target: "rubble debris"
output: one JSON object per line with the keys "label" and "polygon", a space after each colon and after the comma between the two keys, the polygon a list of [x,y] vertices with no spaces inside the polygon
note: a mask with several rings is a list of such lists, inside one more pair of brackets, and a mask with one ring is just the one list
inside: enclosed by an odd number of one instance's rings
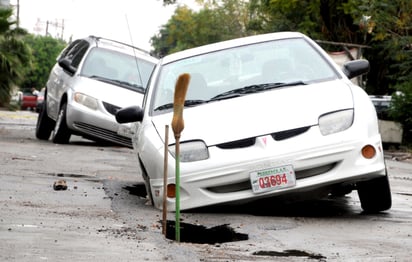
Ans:
{"label": "rubble debris", "polygon": [[60,190],[67,190],[67,184],[65,180],[57,180],[59,181],[55,181],[53,185],[53,189],[57,191]]}

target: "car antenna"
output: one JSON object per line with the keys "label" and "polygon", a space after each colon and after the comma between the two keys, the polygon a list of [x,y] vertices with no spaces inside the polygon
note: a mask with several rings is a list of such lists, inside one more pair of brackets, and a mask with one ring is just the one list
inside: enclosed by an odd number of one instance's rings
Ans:
{"label": "car antenna", "polygon": [[[138,60],[136,54],[135,48],[132,48],[135,60],[135,62],[137,69],[140,82],[142,85],[143,88],[143,82],[139,68]],[[134,46],[134,44],[130,28],[128,20],[127,14],[125,14],[125,17],[128,30],[130,39],[132,46]]]}

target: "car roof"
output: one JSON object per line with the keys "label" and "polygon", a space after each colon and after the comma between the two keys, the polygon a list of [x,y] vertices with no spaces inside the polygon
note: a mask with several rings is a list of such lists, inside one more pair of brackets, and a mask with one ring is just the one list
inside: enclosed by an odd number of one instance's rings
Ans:
{"label": "car roof", "polygon": [[96,36],[91,35],[84,39],[91,43],[96,47],[101,47],[129,54],[130,55],[149,61],[153,63],[157,63],[159,59],[150,54],[150,52],[135,46],[115,40]]}
{"label": "car roof", "polygon": [[161,58],[161,63],[166,64],[174,61],[201,54],[230,48],[239,46],[268,41],[281,39],[296,38],[305,38],[306,36],[301,33],[297,32],[277,32],[275,33],[271,33],[244,37],[220,42],[206,45],[189,49],[171,54]]}

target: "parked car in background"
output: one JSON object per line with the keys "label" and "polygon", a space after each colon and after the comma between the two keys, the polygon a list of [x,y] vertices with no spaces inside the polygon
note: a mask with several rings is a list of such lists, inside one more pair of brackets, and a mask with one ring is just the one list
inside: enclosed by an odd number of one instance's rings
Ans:
{"label": "parked car in background", "polygon": [[44,101],[45,89],[46,88],[42,88],[37,94],[36,108],[36,112],[40,112],[43,106]]}
{"label": "parked car in background", "polygon": [[391,103],[391,96],[385,95],[382,96],[378,95],[370,95],[369,97],[374,105],[379,119],[388,119],[390,118],[389,114],[389,111]]}
{"label": "parked car in background", "polygon": [[18,87],[14,87],[11,92],[10,99],[10,105],[16,109],[21,109],[21,103],[23,99],[23,92],[18,89]]}
{"label": "parked car in background", "polygon": [[30,92],[23,92],[23,94],[20,107],[22,111],[23,110],[30,110],[34,111],[36,109],[37,103],[37,96],[33,94]]}
{"label": "parked car in background", "polygon": [[158,60],[147,52],[136,47],[113,40],[92,36],[76,40],[66,47],[57,59],[57,62],[51,71],[46,86],[43,109],[39,113],[36,129],[36,138],[44,140],[48,140],[51,134],[53,143],[68,143],[72,134],[79,135],[97,141],[105,141],[125,146],[132,147],[130,124],[117,124],[114,116],[118,109],[131,105],[141,104],[144,93],[151,73]]}
{"label": "parked car in background", "polygon": [[[325,197],[329,194],[340,196],[357,189],[362,207],[366,212],[378,212],[391,208],[391,195],[375,108],[364,90],[352,83],[349,79],[368,72],[370,64],[365,60],[358,60],[345,63],[342,68],[338,67],[323,49],[305,35],[293,32],[281,32],[247,37],[208,45],[179,52],[163,57],[153,72],[142,106],[129,107],[118,111],[116,117],[119,123],[134,123],[136,131],[133,136],[133,143],[143,177],[152,203],[158,208],[162,208],[164,187],[173,195],[176,184],[175,160],[175,141],[171,139],[167,149],[169,160],[167,170],[167,185],[163,184],[165,129],[171,123],[174,111],[174,89],[177,78],[186,72],[190,76],[183,115],[185,125],[180,137],[180,201],[179,205],[182,210],[212,205],[256,201],[257,206],[263,199],[281,197],[291,200]],[[175,198],[167,196],[167,210],[174,211],[176,206]],[[260,207],[267,209],[277,209],[277,201],[267,202]],[[174,137],[170,130],[169,137]]]}
{"label": "parked car in background", "polygon": [[387,146],[393,146],[398,147],[402,144],[403,132],[403,128],[401,123],[397,122],[390,116],[389,112],[391,104],[392,96],[369,95],[370,98],[376,109],[379,123],[379,128],[381,135],[383,143]]}

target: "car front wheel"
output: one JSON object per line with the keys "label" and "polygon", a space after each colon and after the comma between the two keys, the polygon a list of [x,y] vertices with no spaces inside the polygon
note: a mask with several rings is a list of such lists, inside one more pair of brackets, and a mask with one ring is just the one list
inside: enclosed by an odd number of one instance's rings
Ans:
{"label": "car front wheel", "polygon": [[142,173],[142,177],[143,177],[146,190],[148,203],[149,204],[153,206],[154,204],[153,196],[151,191],[150,178],[148,176],[143,164],[139,158],[139,163],[141,168],[140,169]]}
{"label": "car front wheel", "polygon": [[43,140],[48,140],[54,127],[55,123],[52,119],[48,117],[47,112],[47,108],[46,103],[44,103],[39,113],[37,120],[36,126],[36,130],[35,134],[38,139]]}
{"label": "car front wheel", "polygon": [[53,133],[52,140],[54,143],[61,144],[66,144],[68,143],[70,139],[71,133],[66,123],[66,112],[67,104],[63,104],[60,109],[58,117],[56,123]]}
{"label": "car front wheel", "polygon": [[391,208],[392,203],[390,186],[389,181],[387,173],[385,176],[372,179],[373,180],[364,181],[357,184],[357,189],[362,208],[365,212],[372,213],[377,213]]}

